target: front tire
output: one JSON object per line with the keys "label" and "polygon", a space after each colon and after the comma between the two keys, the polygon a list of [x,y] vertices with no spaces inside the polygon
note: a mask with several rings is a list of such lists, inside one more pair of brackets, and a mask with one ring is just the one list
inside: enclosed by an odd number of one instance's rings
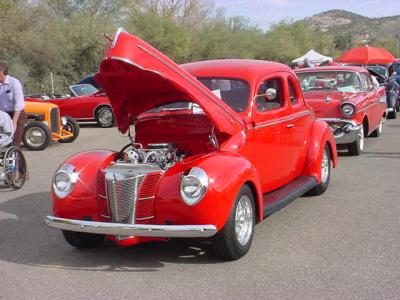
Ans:
{"label": "front tire", "polygon": [[385,119],[383,116],[382,118],[378,128],[372,132],[370,136],[373,137],[378,137],[382,134],[383,128],[384,123]]}
{"label": "front tire", "polygon": [[23,136],[23,142],[24,146],[30,150],[42,150],[48,147],[51,141],[51,132],[48,126],[41,122],[34,121],[27,124],[24,129]]}
{"label": "front tire", "polygon": [[73,135],[73,136],[67,139],[60,139],[59,142],[62,143],[70,143],[76,140],[79,135],[80,129],[80,127],[78,123],[74,118],[67,116],[66,117],[67,123],[64,127],[63,125],[63,129],[68,131],[72,133]]}
{"label": "front tire", "polygon": [[256,216],[255,211],[254,198],[251,189],[246,185],[244,185],[239,192],[234,203],[232,210],[227,222],[222,230],[221,230],[213,237],[212,244],[212,249],[215,256],[227,260],[235,260],[240,258],[246,254],[249,250],[253,240]]}
{"label": "front tire", "polygon": [[359,133],[357,135],[356,140],[352,143],[347,145],[349,154],[355,156],[359,156],[362,152],[364,148],[365,140],[364,131],[364,127],[362,126]]}
{"label": "front tire", "polygon": [[324,148],[323,154],[322,154],[320,175],[321,177],[321,181],[317,186],[310,190],[307,194],[311,196],[317,196],[323,194],[328,188],[330,180],[331,168],[331,153],[329,145],[326,144]]}
{"label": "front tire", "polygon": [[96,234],[77,232],[72,231],[62,230],[63,235],[66,241],[72,246],[79,249],[88,249],[98,247],[102,244],[105,238],[105,236],[100,234]]}
{"label": "front tire", "polygon": [[95,114],[95,119],[99,127],[105,128],[112,127],[114,124],[114,116],[112,111],[110,107],[108,106],[103,106],[98,109],[97,110]]}

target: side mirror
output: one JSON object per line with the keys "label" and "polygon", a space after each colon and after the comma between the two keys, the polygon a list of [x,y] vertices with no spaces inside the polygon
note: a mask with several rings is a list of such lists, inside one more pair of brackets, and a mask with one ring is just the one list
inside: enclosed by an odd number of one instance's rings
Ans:
{"label": "side mirror", "polygon": [[276,98],[277,94],[277,93],[276,89],[272,88],[268,88],[265,93],[267,100],[274,100]]}

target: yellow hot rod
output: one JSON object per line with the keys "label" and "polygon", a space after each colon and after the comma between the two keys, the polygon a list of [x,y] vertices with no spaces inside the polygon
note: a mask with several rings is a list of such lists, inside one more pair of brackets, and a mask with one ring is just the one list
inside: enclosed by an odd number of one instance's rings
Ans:
{"label": "yellow hot rod", "polygon": [[23,135],[23,143],[25,147],[31,150],[43,150],[53,141],[57,141],[61,143],[69,143],[74,141],[78,137],[80,128],[79,125],[74,118],[66,116],[60,116],[60,111],[57,105],[50,103],[40,103],[25,101],[25,111],[27,115],[27,121]]}

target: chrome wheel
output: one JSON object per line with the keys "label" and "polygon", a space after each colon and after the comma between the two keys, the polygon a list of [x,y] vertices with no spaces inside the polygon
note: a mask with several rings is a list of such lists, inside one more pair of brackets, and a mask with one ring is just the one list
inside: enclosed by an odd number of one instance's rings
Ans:
{"label": "chrome wheel", "polygon": [[45,143],[46,139],[46,133],[42,128],[38,127],[30,127],[26,132],[26,141],[29,146],[33,147],[37,147]]}
{"label": "chrome wheel", "polygon": [[381,134],[383,130],[383,127],[385,120],[383,117],[378,128],[378,135],[382,135]]}
{"label": "chrome wheel", "polygon": [[18,189],[22,187],[26,180],[27,176],[27,170],[25,158],[20,150],[11,146],[6,152],[4,156],[4,173],[5,181],[8,185],[14,189]]}
{"label": "chrome wheel", "polygon": [[359,147],[362,152],[364,148],[364,130],[363,126],[362,126],[359,133],[358,132],[359,140]]}
{"label": "chrome wheel", "polygon": [[250,199],[247,195],[243,195],[239,200],[238,204],[236,208],[235,221],[235,231],[236,237],[239,243],[244,246],[248,243],[252,235],[253,227],[253,211],[252,204]]}
{"label": "chrome wheel", "polygon": [[112,111],[108,108],[105,107],[100,109],[99,110],[97,113],[97,120],[100,126],[104,127],[108,127],[112,125],[114,121],[114,117]]}
{"label": "chrome wheel", "polygon": [[328,180],[329,176],[330,169],[329,160],[328,154],[326,150],[324,150],[322,159],[321,164],[321,181],[324,183]]}

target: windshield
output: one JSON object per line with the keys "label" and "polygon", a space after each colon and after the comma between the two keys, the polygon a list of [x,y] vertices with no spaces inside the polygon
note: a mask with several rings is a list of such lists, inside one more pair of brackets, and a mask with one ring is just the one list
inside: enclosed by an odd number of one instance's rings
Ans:
{"label": "windshield", "polygon": [[91,95],[97,92],[99,90],[92,85],[90,84],[79,84],[77,85],[70,86],[70,90],[74,96],[78,96]]}
{"label": "windshield", "polygon": [[320,71],[318,72],[311,72],[297,73],[298,78],[303,92],[322,91],[355,92],[362,91],[362,87],[360,79],[357,73],[353,72],[343,71]]}
{"label": "windshield", "polygon": [[238,112],[243,111],[247,106],[248,101],[249,97],[249,87],[248,83],[242,80],[235,79],[219,78],[199,78],[197,79],[228,105],[233,109]]}

